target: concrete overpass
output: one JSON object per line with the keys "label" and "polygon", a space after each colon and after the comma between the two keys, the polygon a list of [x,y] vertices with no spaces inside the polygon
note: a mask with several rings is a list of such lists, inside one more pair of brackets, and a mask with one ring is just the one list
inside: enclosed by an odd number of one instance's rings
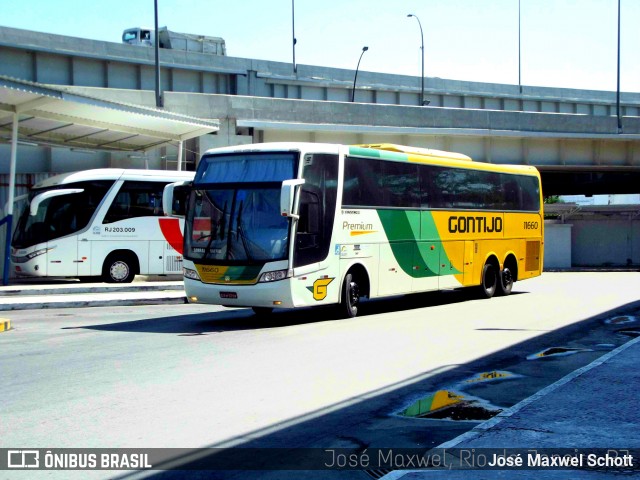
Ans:
{"label": "concrete overpass", "polygon": [[[431,103],[426,107],[419,106],[420,78],[360,71],[354,104],[349,102],[354,71],[299,64],[295,75],[291,64],[161,49],[161,59],[165,109],[201,118],[221,119],[221,129],[217,134],[205,136],[187,145],[187,160],[195,161],[199,153],[208,147],[259,141],[295,140],[349,143],[390,142],[463,152],[482,162],[534,164],[543,171],[545,194],[640,193],[640,93],[622,93],[622,133],[617,128],[615,93],[606,92],[524,86],[521,93],[516,85],[489,84],[426,78],[425,99]],[[65,85],[72,91],[110,100],[149,106],[155,105],[153,63],[153,49],[0,27],[0,74],[37,82]],[[99,166],[127,166],[128,158],[109,153],[100,157]],[[167,160],[176,153],[167,147],[150,165],[169,169]],[[0,145],[0,158],[6,154]],[[30,169],[28,161],[21,168]]]}

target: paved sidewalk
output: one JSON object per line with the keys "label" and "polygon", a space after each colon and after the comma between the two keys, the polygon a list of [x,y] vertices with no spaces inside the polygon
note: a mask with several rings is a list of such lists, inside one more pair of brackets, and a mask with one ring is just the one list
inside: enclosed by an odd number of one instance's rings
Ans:
{"label": "paved sidewalk", "polygon": [[0,287],[0,311],[52,308],[145,305],[171,303],[186,303],[184,289],[182,281],[148,281],[144,278],[129,284],[86,283],[66,281],[60,281],[48,284],[32,282],[23,282],[12,285]]}
{"label": "paved sidewalk", "polygon": [[[579,449],[596,448],[615,449],[640,448],[640,414],[638,392],[640,385],[640,338],[636,338],[549,386],[468,432],[440,446],[447,449],[516,448],[529,449],[546,448]],[[626,471],[601,470],[597,471],[577,470],[477,470],[453,471],[439,470],[395,471],[385,476],[384,480],[416,480],[438,478],[458,480],[527,479],[531,478],[580,479],[640,478],[640,458],[633,458],[634,468]]]}

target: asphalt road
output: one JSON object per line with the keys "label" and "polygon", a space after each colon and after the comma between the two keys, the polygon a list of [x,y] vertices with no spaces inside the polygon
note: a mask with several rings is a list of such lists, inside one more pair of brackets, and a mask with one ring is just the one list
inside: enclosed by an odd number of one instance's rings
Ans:
{"label": "asphalt road", "polygon": [[[7,448],[171,447],[184,448],[242,446],[328,447],[381,446],[435,446],[472,427],[476,423],[436,421],[426,429],[424,421],[395,415],[421,396],[483,372],[507,368],[526,373],[521,380],[493,393],[492,403],[508,407],[566,373],[627,340],[602,322],[640,301],[640,274],[632,272],[612,273],[547,273],[538,278],[515,284],[512,296],[481,301],[463,292],[443,292],[364,303],[361,316],[348,320],[337,319],[329,309],[308,309],[276,313],[268,322],[254,317],[250,310],[188,305],[176,305],[22,311],[5,312],[15,330],[0,334],[1,446]],[[578,345],[585,352],[546,364],[527,361],[525,356],[558,345]]]}

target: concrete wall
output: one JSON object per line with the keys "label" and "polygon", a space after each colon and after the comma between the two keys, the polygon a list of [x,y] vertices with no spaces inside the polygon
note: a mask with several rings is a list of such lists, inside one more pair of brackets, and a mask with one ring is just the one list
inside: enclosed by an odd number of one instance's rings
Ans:
{"label": "concrete wall", "polygon": [[545,220],[545,268],[590,267],[640,267],[640,205],[578,206],[574,204],[558,204],[550,206],[546,211],[549,216],[557,216],[557,220]]}
{"label": "concrete wall", "polygon": [[545,221],[544,246],[544,268],[570,268],[572,265],[572,224],[561,224],[554,221]]}
{"label": "concrete wall", "polygon": [[588,266],[640,266],[640,218],[627,218],[619,216],[612,216],[608,218],[570,220],[573,225],[572,234],[572,263],[573,267]]}

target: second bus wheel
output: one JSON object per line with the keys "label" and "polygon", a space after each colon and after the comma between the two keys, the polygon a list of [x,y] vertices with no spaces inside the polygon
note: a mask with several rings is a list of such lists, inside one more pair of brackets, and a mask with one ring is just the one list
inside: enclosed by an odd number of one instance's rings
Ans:
{"label": "second bus wheel", "polygon": [[357,316],[360,299],[360,289],[356,278],[349,272],[345,277],[343,285],[342,298],[340,305],[341,314],[348,318],[352,318]]}
{"label": "second bus wheel", "polygon": [[131,254],[119,253],[108,255],[105,264],[104,262],[102,280],[108,283],[131,283],[133,280],[137,272],[137,262]]}
{"label": "second bus wheel", "polygon": [[510,268],[505,266],[505,268],[500,272],[499,277],[499,281],[497,285],[497,291],[498,295],[506,296],[510,294],[512,290],[514,283],[514,276]]}

